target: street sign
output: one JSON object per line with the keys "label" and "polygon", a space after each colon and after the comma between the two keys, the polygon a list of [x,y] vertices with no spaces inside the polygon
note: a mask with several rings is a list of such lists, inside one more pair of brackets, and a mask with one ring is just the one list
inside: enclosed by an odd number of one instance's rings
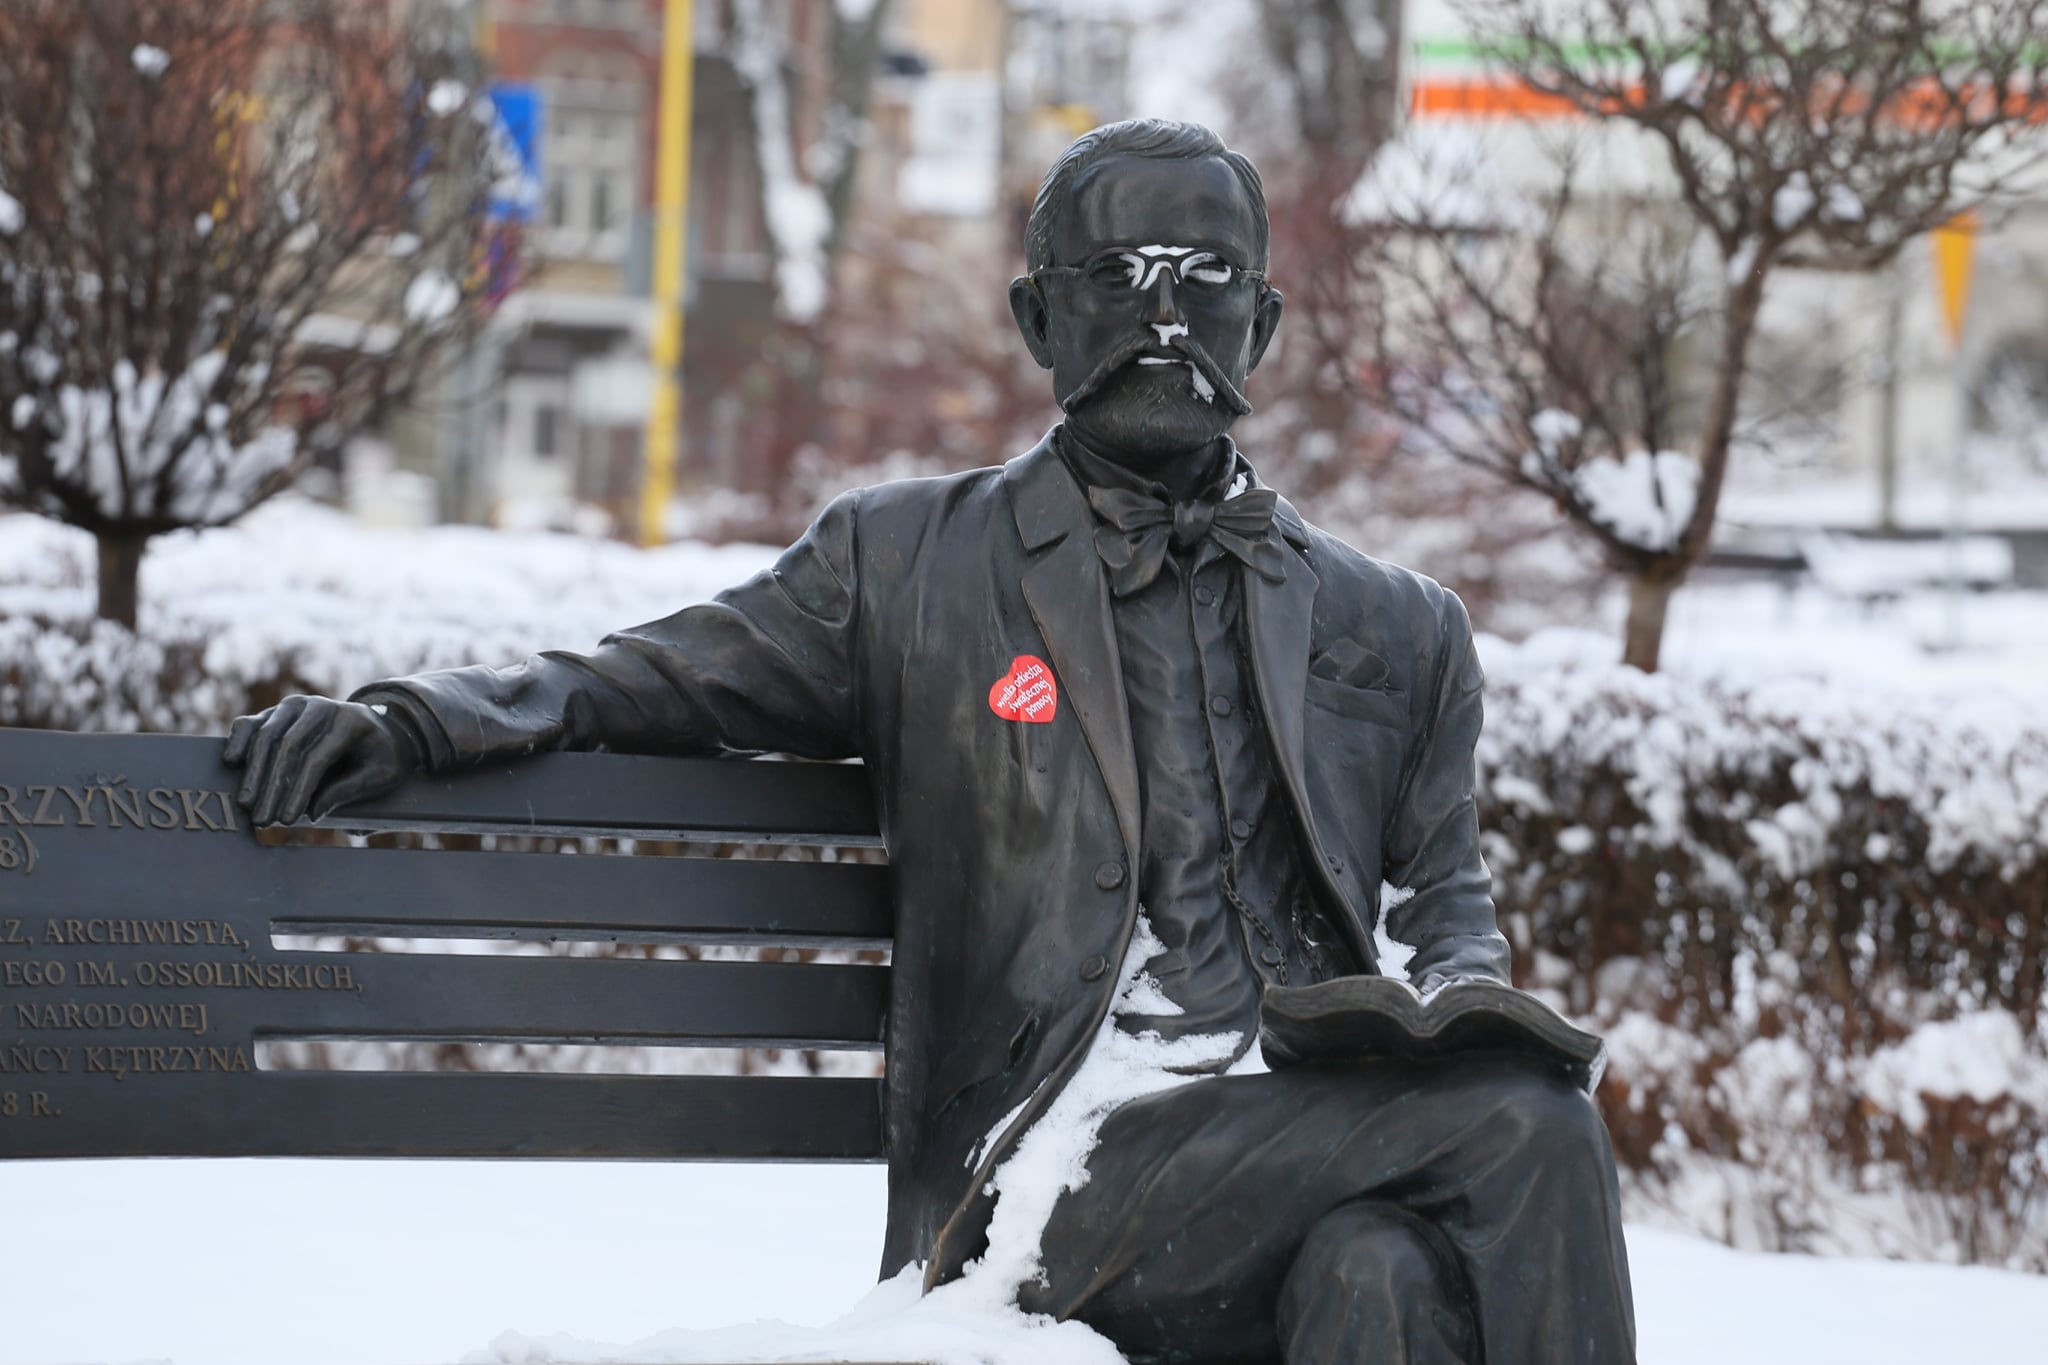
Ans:
{"label": "street sign", "polygon": [[530,222],[542,201],[543,189],[540,149],[545,99],[537,86],[501,82],[488,88],[489,154],[493,181],[490,215],[495,219],[520,223]]}

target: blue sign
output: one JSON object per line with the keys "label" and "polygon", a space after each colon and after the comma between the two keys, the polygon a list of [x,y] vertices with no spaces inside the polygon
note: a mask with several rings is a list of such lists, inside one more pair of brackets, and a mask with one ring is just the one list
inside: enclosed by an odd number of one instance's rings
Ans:
{"label": "blue sign", "polygon": [[488,154],[493,178],[491,216],[495,219],[522,223],[531,222],[542,200],[541,136],[545,117],[544,98],[537,86],[501,83],[490,86],[488,93],[491,117]]}

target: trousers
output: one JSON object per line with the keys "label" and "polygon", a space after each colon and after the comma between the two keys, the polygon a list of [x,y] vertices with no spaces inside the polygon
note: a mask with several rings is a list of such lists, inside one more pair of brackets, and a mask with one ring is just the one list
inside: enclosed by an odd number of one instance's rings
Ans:
{"label": "trousers", "polygon": [[1612,1145],[1591,1100],[1563,1079],[1521,1058],[1480,1055],[1429,1062],[1370,1061],[1305,1064],[1275,1073],[1207,1078],[1122,1106],[1102,1125],[1086,1183],[1060,1197],[1042,1240],[1043,1278],[1020,1293],[1024,1309],[1085,1322],[1111,1339],[1135,1365],[1351,1365],[1627,1365],[1635,1360],[1633,1311]]}

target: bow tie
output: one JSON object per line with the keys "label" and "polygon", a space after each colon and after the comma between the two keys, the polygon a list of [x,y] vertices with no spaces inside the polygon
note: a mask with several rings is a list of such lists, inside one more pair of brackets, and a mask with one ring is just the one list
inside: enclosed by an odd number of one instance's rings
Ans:
{"label": "bow tie", "polygon": [[1286,576],[1285,554],[1270,535],[1278,495],[1270,489],[1253,489],[1225,501],[1168,502],[1123,488],[1098,486],[1088,489],[1089,504],[1107,524],[1095,529],[1094,547],[1108,570],[1113,595],[1123,597],[1146,588],[1159,574],[1169,548],[1184,553],[1194,549],[1205,537],[1271,582],[1281,582]]}

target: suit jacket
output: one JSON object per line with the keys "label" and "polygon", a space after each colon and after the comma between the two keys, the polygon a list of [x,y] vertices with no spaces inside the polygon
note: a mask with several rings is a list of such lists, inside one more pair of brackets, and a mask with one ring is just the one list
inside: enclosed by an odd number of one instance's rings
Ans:
{"label": "suit jacket", "polygon": [[[358,694],[401,705],[425,736],[433,769],[548,748],[675,754],[766,751],[867,763],[891,862],[895,928],[886,1089],[890,1204],[882,1274],[924,1260],[930,1284],[950,1278],[984,1243],[989,1175],[1078,1065],[1109,1006],[1138,909],[1139,782],[1105,577],[1092,542],[1094,514],[1048,438],[1002,467],[854,490],[836,500],[773,568],[710,602],[609,637],[589,656],[550,652],[508,669],[465,668],[379,684]],[[1506,977],[1507,945],[1497,930],[1472,800],[1482,681],[1463,605],[1434,581],[1370,558],[1307,524],[1283,501],[1275,525],[1289,551],[1284,582],[1245,573],[1245,627],[1258,699],[1314,889],[1359,962],[1373,964],[1383,881],[1415,892],[1387,915],[1389,935],[1416,948],[1408,969]],[[1040,724],[996,714],[990,688],[1024,655],[1049,664],[1057,692],[1051,719]],[[976,1152],[1008,1114],[1003,1135]]]}

